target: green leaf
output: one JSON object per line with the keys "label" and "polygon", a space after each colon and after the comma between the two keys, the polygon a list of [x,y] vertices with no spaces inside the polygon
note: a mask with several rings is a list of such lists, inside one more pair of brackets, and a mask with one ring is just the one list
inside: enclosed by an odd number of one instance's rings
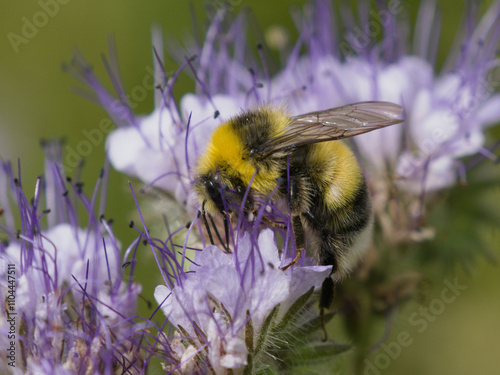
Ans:
{"label": "green leaf", "polygon": [[286,360],[293,364],[294,367],[307,366],[312,366],[332,360],[333,357],[337,355],[345,352],[351,349],[351,345],[332,342],[319,342],[315,343],[308,343],[296,348],[293,353],[288,353]]}
{"label": "green leaf", "polygon": [[281,375],[277,368],[276,368],[268,367],[257,370],[255,373],[255,375]]}
{"label": "green leaf", "polygon": [[274,321],[276,317],[279,310],[280,305],[278,304],[268,315],[265,320],[260,332],[257,345],[254,354],[254,358],[258,355],[265,346],[269,335],[274,325]]}
{"label": "green leaf", "polygon": [[[312,319],[308,321],[291,331],[289,335],[292,337],[298,338],[302,337],[304,332],[313,332],[321,328],[322,328],[321,316],[317,316]],[[336,314],[336,312],[332,312],[324,314],[324,324],[326,325]]]}
{"label": "green leaf", "polygon": [[245,329],[245,342],[249,352],[252,353],[253,351],[254,331],[253,322],[250,315],[250,313],[247,309],[247,318],[248,320]]}
{"label": "green leaf", "polygon": [[311,287],[308,291],[298,298],[292,305],[285,314],[280,322],[275,329],[278,332],[285,332],[289,325],[298,317],[298,313],[303,309],[314,291],[314,287]]}

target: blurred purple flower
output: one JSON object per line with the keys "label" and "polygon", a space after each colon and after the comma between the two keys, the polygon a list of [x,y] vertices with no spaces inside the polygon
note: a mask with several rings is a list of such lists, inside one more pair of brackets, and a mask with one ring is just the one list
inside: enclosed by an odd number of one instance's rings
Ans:
{"label": "blurred purple flower", "polygon": [[[478,153],[493,157],[485,147],[484,130],[500,120],[500,95],[494,94],[489,73],[500,64],[496,57],[496,49],[500,35],[500,1],[494,1],[476,25],[472,6],[463,26],[458,28],[454,46],[450,51],[445,67],[437,74],[435,63],[440,24],[435,2],[426,0],[420,7],[413,44],[407,42],[410,32],[407,20],[402,18],[404,3],[373,9],[377,17],[369,18],[370,5],[360,6],[359,24],[348,8],[340,7],[341,17],[335,15],[330,2],[319,0],[306,7],[305,15],[295,14],[300,34],[280,71],[271,76],[262,47],[258,45],[256,60],[246,48],[245,18],[241,15],[230,27],[225,26],[223,9],[216,13],[206,35],[205,43],[199,48],[191,47],[178,56],[181,67],[168,79],[161,62],[155,60],[156,84],[164,89],[156,93],[156,110],[145,118],[135,116],[125,100],[126,94],[119,88],[116,100],[100,84],[81,57],[77,58],[78,75],[95,91],[97,98],[120,127],[109,135],[107,145],[108,154],[114,167],[147,183],[173,192],[180,201],[190,203],[190,170],[215,127],[240,111],[263,103],[286,104],[291,115],[324,109],[353,102],[372,100],[392,101],[404,106],[407,118],[406,126],[395,126],[357,137],[355,142],[366,163],[368,174],[377,176],[388,174],[400,176],[404,188],[414,191],[440,189],[454,184],[465,172],[460,158]],[[196,83],[195,94],[186,94],[178,106],[171,90],[180,72],[189,68]],[[161,36],[154,38],[155,51],[162,51]],[[113,74],[113,82],[119,81],[118,74]],[[341,28],[347,30],[342,40]],[[305,47],[304,56],[298,53]]]}
{"label": "blurred purple flower", "polygon": [[368,6],[360,8],[359,23],[354,22],[355,16],[347,9],[341,8],[342,19],[347,30],[346,40],[339,43],[340,37],[332,8],[326,1],[317,1],[308,16],[301,20],[301,34],[307,51],[306,55],[290,60],[285,68],[273,81],[272,91],[276,93],[285,92],[301,87],[307,88],[288,101],[292,113],[307,112],[342,105],[346,103],[371,100],[391,101],[403,105],[406,113],[406,126],[395,126],[355,137],[355,143],[365,162],[367,174],[373,175],[395,174],[402,179],[402,186],[413,191],[440,189],[455,184],[457,176],[464,177],[460,158],[480,152],[490,154],[484,147],[484,130],[490,125],[500,121],[500,95],[494,94],[490,74],[500,63],[495,57],[500,34],[500,2],[494,1],[476,27],[474,22],[475,12],[470,11],[466,19],[465,27],[457,29],[455,45],[450,51],[445,67],[438,74],[434,65],[439,33],[439,21],[435,1],[422,2],[416,26],[414,44],[406,43],[410,33],[407,20],[398,20],[405,4],[398,3],[372,10],[378,16],[370,19]]}
{"label": "blurred purple flower", "polygon": [[[6,300],[8,289],[7,265],[15,265],[15,302],[13,306],[1,309],[0,330],[2,339],[8,336],[7,316],[14,316],[16,321],[16,348],[15,369],[23,373],[52,374],[78,373],[82,370],[110,374],[114,373],[118,362],[131,373],[142,365],[137,357],[132,363],[126,360],[132,352],[131,334],[134,324],[130,319],[135,313],[140,286],[127,281],[121,266],[120,245],[115,238],[109,224],[95,212],[97,208],[103,211],[106,198],[101,186],[106,185],[106,174],[100,177],[92,197],[86,196],[81,189],[81,185],[65,179],[60,162],[60,151],[57,145],[51,143],[46,146],[46,176],[38,178],[34,193],[34,198],[30,201],[24,192],[19,170],[16,178],[9,163],[2,162],[0,172],[0,206],[4,210],[0,222],[0,231],[3,235],[0,246],[1,268],[0,298]],[[12,362],[2,353],[0,357],[0,367],[4,373],[13,368],[7,364]],[[81,227],[79,210],[83,208],[87,215],[86,228]],[[21,229],[16,231],[16,220],[20,223]]]}

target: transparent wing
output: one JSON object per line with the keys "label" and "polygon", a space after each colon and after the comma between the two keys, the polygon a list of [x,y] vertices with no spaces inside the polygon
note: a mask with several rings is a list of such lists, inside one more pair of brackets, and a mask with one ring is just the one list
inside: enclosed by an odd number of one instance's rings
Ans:
{"label": "transparent wing", "polygon": [[317,112],[313,112],[293,117],[291,123],[286,129],[284,133],[264,144],[261,150],[261,154],[265,156],[278,152],[286,152],[307,144],[341,139],[354,136],[391,125],[403,122],[401,116],[403,112],[403,108],[397,104],[386,102],[374,102],[362,102]]}

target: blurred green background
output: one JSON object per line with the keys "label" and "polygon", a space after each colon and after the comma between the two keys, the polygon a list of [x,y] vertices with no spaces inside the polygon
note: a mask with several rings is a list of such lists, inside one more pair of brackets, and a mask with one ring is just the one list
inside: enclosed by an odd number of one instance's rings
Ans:
{"label": "blurred green background", "polygon": [[[125,87],[129,89],[141,83],[147,67],[152,66],[151,31],[152,24],[160,24],[165,35],[178,39],[191,33],[190,5],[187,1],[77,0],[69,0],[53,9],[53,16],[16,50],[9,41],[8,33],[23,35],[23,24],[43,9],[37,1],[11,1],[2,1],[0,16],[0,157],[14,161],[21,158],[25,190],[33,186],[37,175],[43,173],[43,160],[39,140],[54,137],[65,137],[69,147],[74,147],[85,137],[81,131],[95,129],[106,115],[100,107],[72,93],[71,89],[78,82],[61,71],[61,63],[69,61],[75,48],[80,49],[94,67],[97,74],[110,87],[99,55],[107,50],[108,36],[113,35],[116,41],[121,72]],[[467,288],[453,303],[449,304],[421,334],[408,325],[408,317],[420,307],[412,302],[399,314],[390,341],[405,329],[411,334],[412,344],[406,348],[379,373],[386,374],[498,374],[500,366],[500,313],[499,268],[482,257],[467,274],[459,270],[456,275]],[[126,177],[112,172],[107,216],[114,218],[115,233],[125,247],[135,236],[127,226],[134,209]],[[282,25],[295,35],[295,30],[289,14],[290,5],[303,5],[305,1],[253,0],[226,1],[235,15],[243,7],[250,7],[263,30],[273,25]],[[438,2],[442,8],[443,24],[441,47],[450,45],[464,10],[464,4],[449,0]],[[104,147],[104,143],[95,147],[87,157],[83,178],[88,193],[103,165]],[[160,280],[150,278],[157,268],[149,255],[144,255],[137,279],[145,286],[144,297],[152,301],[152,289]],[[485,243],[498,257],[499,230],[485,232]],[[137,113],[149,113],[153,107],[153,92],[144,100],[138,103]],[[206,2],[193,0],[192,5],[199,19],[204,19]],[[189,79],[182,79],[177,89],[179,94],[190,90],[193,86]],[[415,17],[419,1],[402,2]],[[490,196],[499,209],[500,194],[498,186]],[[140,312],[147,316],[153,311],[140,301]],[[431,298],[438,297],[441,290],[438,276],[436,283],[437,287]],[[167,59],[166,71],[174,70],[177,65]],[[440,48],[440,59],[446,55],[448,48]],[[441,281],[445,278],[453,280],[453,274],[441,276]],[[370,360],[376,360],[378,353],[383,353],[380,348]]]}

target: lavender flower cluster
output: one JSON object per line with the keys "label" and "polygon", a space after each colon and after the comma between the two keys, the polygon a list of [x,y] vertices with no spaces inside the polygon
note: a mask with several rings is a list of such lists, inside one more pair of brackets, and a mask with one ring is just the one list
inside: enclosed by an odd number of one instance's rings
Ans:
{"label": "lavender flower cluster", "polygon": [[[106,180],[105,174],[100,178],[91,197],[84,195],[79,184],[66,179],[61,168],[60,147],[52,142],[46,146],[47,155],[45,176],[39,177],[34,188],[34,197],[30,200],[24,191],[20,167],[14,172],[10,163],[2,162],[0,172],[0,205],[2,209],[0,231],[3,235],[0,250],[2,266],[1,271],[0,297],[6,301],[8,285],[7,270],[9,265],[14,265],[16,277],[12,287],[14,298],[11,305],[0,309],[0,329],[3,348],[9,348],[8,332],[18,339],[9,359],[5,350],[0,355],[0,368],[2,373],[56,374],[91,373],[113,373],[118,363],[121,368],[141,368],[140,357],[135,355],[137,348],[132,335],[135,324],[129,319],[135,315],[138,294],[142,291],[140,285],[127,280],[122,269],[121,246],[115,237],[109,223],[96,213],[98,204],[102,210],[106,194],[101,195],[101,202],[97,199]],[[10,328],[7,317],[16,322],[14,333]],[[86,215],[86,223],[81,220],[81,209]]]}

